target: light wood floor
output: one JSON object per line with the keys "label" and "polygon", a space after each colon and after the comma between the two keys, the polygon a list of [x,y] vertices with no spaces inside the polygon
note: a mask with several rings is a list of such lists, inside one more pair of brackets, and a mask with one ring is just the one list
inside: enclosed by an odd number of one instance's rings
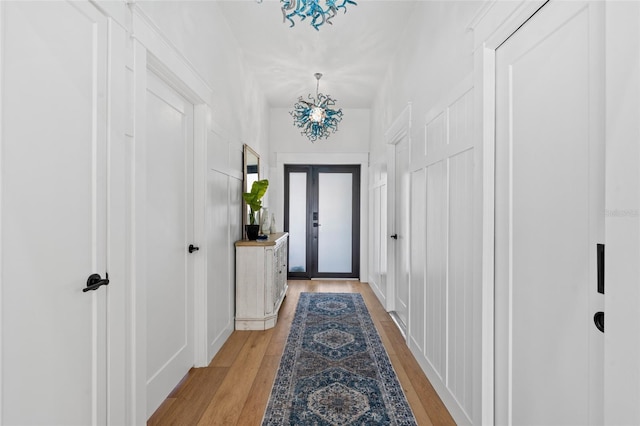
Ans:
{"label": "light wood floor", "polygon": [[300,292],[360,292],[363,297],[419,425],[455,425],[453,420],[410,352],[397,328],[368,285],[357,281],[297,281],[289,281],[289,290],[280,310],[278,322],[275,328],[265,331],[234,331],[207,368],[193,368],[148,421],[148,425],[236,425],[245,426],[260,425],[295,311]]}

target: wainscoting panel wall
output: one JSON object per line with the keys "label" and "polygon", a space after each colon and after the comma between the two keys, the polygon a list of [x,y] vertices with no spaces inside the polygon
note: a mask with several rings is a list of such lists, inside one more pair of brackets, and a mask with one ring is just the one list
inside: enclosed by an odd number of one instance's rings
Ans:
{"label": "wainscoting panel wall", "polygon": [[473,209],[473,150],[469,149],[450,158],[449,163],[449,200],[448,297],[448,370],[447,385],[466,412],[471,409],[472,389],[471,383],[473,331],[473,287],[473,263],[472,229]]}
{"label": "wainscoting panel wall", "polygon": [[[229,240],[228,219],[230,215],[230,206],[226,205],[229,197],[231,178],[220,172],[213,170],[208,171],[208,182],[207,207],[209,214],[209,227],[207,235],[207,265],[208,271],[207,275],[208,281],[207,290],[207,310],[209,314],[207,321],[207,340],[208,344],[207,353],[209,360],[226,339],[228,333],[233,329],[233,314],[231,298],[233,287],[233,277],[229,266],[233,259],[229,249]],[[241,217],[239,212],[237,217]]]}
{"label": "wainscoting panel wall", "polygon": [[[242,206],[241,202],[242,184],[242,175],[226,166],[224,159],[229,158],[229,150],[233,150],[221,136],[213,132],[209,135],[214,143],[209,142],[209,169],[207,175],[207,210],[208,214],[207,251],[207,357],[210,361],[234,329],[234,311],[235,263],[234,242],[242,237]],[[241,151],[237,150],[236,158],[241,159]]]}
{"label": "wainscoting panel wall", "polygon": [[[425,259],[426,271],[426,302],[425,307],[427,311],[426,326],[427,331],[425,353],[427,359],[439,378],[446,380],[446,342],[447,323],[446,319],[447,301],[447,166],[446,159],[426,167],[426,236],[427,246]],[[416,234],[415,238],[419,238]]]}
{"label": "wainscoting panel wall", "polygon": [[[411,299],[409,309],[409,334],[411,342],[423,353],[425,352],[425,334],[427,323],[427,317],[431,315],[433,309],[427,308],[425,296],[425,285],[426,269],[424,259],[424,255],[426,251],[426,241],[423,237],[426,233],[426,223],[424,213],[426,209],[426,168],[415,170],[411,175],[411,213],[410,228],[415,236],[410,239],[410,274],[413,285],[410,287]],[[416,308],[419,304],[423,308]]]}
{"label": "wainscoting panel wall", "polygon": [[424,144],[424,150],[428,158],[439,158],[438,152],[442,150],[446,142],[446,123],[445,121],[446,117],[444,113],[440,113],[434,118],[428,122],[425,128],[426,136]]}
{"label": "wainscoting panel wall", "polygon": [[370,172],[369,201],[370,206],[369,210],[370,214],[370,230],[369,234],[372,239],[369,254],[369,264],[371,265],[369,283],[372,288],[385,307],[386,305],[387,283],[387,248],[389,236],[387,225],[387,174],[386,161],[371,165]]}
{"label": "wainscoting panel wall", "polygon": [[473,366],[472,345],[474,340],[473,307],[473,195],[474,153],[472,135],[472,110],[473,92],[468,85],[463,89],[459,89],[444,102],[442,107],[435,109],[427,115],[424,127],[424,140],[416,148],[426,153],[425,159],[412,163],[411,186],[411,277],[410,320],[408,341],[411,349],[458,424],[470,424],[473,417]]}

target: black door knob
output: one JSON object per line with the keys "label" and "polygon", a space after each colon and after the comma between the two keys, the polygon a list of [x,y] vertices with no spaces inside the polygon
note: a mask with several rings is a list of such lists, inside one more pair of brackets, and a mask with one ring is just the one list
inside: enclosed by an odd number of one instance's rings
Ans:
{"label": "black door knob", "polygon": [[192,244],[190,244],[188,248],[189,253],[193,253],[194,251],[198,251],[199,249],[199,247],[195,246]]}
{"label": "black door knob", "polygon": [[398,239],[398,235],[396,234],[394,234],[390,236],[392,238],[396,240]]}
{"label": "black door knob", "polygon": [[604,334],[604,312],[600,311],[601,312],[597,312],[594,316],[594,322],[599,331],[603,332]]}
{"label": "black door knob", "polygon": [[102,279],[100,275],[98,274],[93,274],[88,277],[86,286],[83,290],[83,292],[87,292],[91,290],[95,290],[99,288],[100,286],[109,284],[108,274],[107,272],[105,279]]}

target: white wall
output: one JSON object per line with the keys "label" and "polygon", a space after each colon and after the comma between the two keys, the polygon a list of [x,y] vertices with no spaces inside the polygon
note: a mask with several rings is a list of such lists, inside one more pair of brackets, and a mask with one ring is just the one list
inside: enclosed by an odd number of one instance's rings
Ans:
{"label": "white wall", "polygon": [[[142,1],[135,4],[157,25],[162,34],[184,57],[207,83],[213,92],[211,108],[212,128],[221,131],[230,139],[225,142],[231,144],[248,143],[259,153],[266,149],[268,125],[267,120],[267,105],[263,93],[252,76],[251,71],[246,69],[242,61],[240,51],[219,7],[216,2],[200,1]],[[232,167],[239,169],[238,158],[234,155]]]}
{"label": "white wall", "polygon": [[207,129],[206,218],[206,236],[199,237],[207,247],[202,251],[206,256],[206,282],[207,360],[211,359],[233,330],[235,275],[235,253],[233,242],[241,238],[242,144],[247,143],[262,156],[262,177],[268,177],[268,135],[268,107],[263,94],[252,75],[243,65],[238,47],[218,5],[214,2],[188,1],[175,2],[141,1],[135,6],[155,25],[158,32],[207,84],[212,93]]}
{"label": "white wall", "polygon": [[[405,35],[406,43],[394,60],[372,110],[372,173],[383,171],[387,158],[383,135],[408,102],[412,102],[412,182],[411,223],[422,238],[412,242],[411,298],[426,301],[412,305],[408,341],[414,354],[458,424],[493,424],[493,386],[493,309],[493,257],[493,153],[491,145],[484,145],[493,138],[493,71],[491,67],[493,50],[544,2],[535,1],[489,2],[419,2]],[[607,238],[607,274],[605,354],[605,423],[610,424],[637,424],[640,417],[637,401],[640,393],[639,333],[638,260],[638,131],[638,110],[640,79],[638,72],[640,8],[632,2],[607,1]],[[467,139],[468,150],[446,153],[436,147],[444,141],[451,143],[452,139]],[[467,89],[472,91],[461,110],[459,101]],[[434,156],[424,149],[435,142]],[[458,214],[472,208],[472,217]],[[474,277],[469,281],[463,274],[470,271]],[[372,212],[373,221],[381,212]]]}
{"label": "white wall", "polygon": [[[115,7],[113,2],[100,2],[101,6],[128,30],[131,49],[125,60],[134,95],[140,89],[135,86],[142,68],[136,65],[141,48],[154,57],[153,62],[163,67],[178,80],[184,79],[183,89],[197,88],[196,93],[205,102],[199,107],[200,121],[196,120],[196,140],[202,140],[194,165],[196,180],[195,184],[196,212],[196,227],[195,244],[200,246],[196,264],[196,291],[196,307],[195,335],[196,366],[207,365],[234,329],[235,252],[233,242],[241,238],[242,147],[246,142],[259,152],[268,149],[268,107],[264,96],[249,70],[245,69],[232,34],[215,2],[152,2],[142,1],[123,8]],[[144,316],[144,293],[134,290],[129,304],[130,336],[139,336],[127,343],[129,356],[127,382],[129,388],[127,413],[128,423],[139,424],[146,422],[145,367],[145,352],[154,348],[144,348],[144,320],[135,319]],[[125,110],[130,145],[127,155],[134,156],[138,139],[133,128],[141,109]],[[135,242],[130,240],[128,267],[132,278],[136,271]],[[132,194],[130,210],[137,201],[131,178],[136,175],[135,169],[127,173],[127,193]],[[131,213],[127,229],[136,230],[136,216]],[[268,171],[268,162],[264,161],[262,171]],[[135,96],[130,102],[135,105]]]}
{"label": "white wall", "polygon": [[388,258],[391,228],[388,228],[388,173],[386,159],[370,165],[368,194],[369,198],[368,212],[369,222],[369,238],[368,261],[370,266],[368,279],[365,278],[383,305],[387,308],[387,287],[388,277],[391,272],[388,268]]}
{"label": "white wall", "polygon": [[405,41],[391,64],[372,109],[372,141],[371,148],[372,162],[386,155],[386,148],[384,142],[384,134],[391,124],[406,106],[408,102],[412,102],[412,113],[413,121],[412,140],[423,139],[423,119],[427,112],[451,90],[473,71],[472,33],[465,30],[482,3],[473,1],[463,2],[439,1],[417,2],[410,21],[406,25]]}
{"label": "white wall", "polygon": [[640,424],[640,358],[640,234],[640,143],[640,18],[640,4],[636,2],[606,2],[606,178],[606,194],[605,227],[606,231],[605,300],[606,327],[605,332],[605,425]]}
{"label": "white wall", "polygon": [[[473,223],[472,213],[474,168],[473,113],[473,89],[471,76],[473,72],[473,34],[466,29],[481,6],[481,2],[419,2],[407,27],[404,44],[391,64],[372,111],[371,172],[381,173],[393,164],[386,164],[388,151],[383,135],[411,102],[411,163],[409,172],[411,177],[410,223],[412,231],[410,257],[411,272],[408,335],[408,343],[413,353],[458,424],[472,423],[479,413],[474,412],[475,378],[473,368],[473,307],[474,285],[480,285],[480,277],[474,276]],[[381,271],[371,277],[381,291],[386,288],[384,275]],[[370,214],[375,225],[386,214],[374,205]],[[372,187],[371,197],[377,201],[382,183]],[[384,252],[384,246],[377,251]]]}
{"label": "white wall", "polygon": [[368,231],[368,217],[367,213],[368,199],[368,156],[370,136],[370,109],[343,109],[344,116],[338,127],[338,131],[327,138],[312,143],[309,139],[301,135],[299,129],[293,125],[293,118],[288,112],[293,109],[293,104],[291,108],[271,108],[270,113],[269,137],[270,145],[270,173],[271,179],[268,203],[269,211],[276,214],[277,229],[282,230],[284,214],[284,164],[361,164],[361,210],[360,227],[361,239],[360,272],[363,282],[368,275]]}

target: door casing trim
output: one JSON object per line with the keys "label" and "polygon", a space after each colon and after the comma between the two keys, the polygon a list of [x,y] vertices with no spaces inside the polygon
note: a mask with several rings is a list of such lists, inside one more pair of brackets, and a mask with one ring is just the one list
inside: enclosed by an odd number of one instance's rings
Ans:
{"label": "door casing trim", "polygon": [[[275,153],[276,161],[276,169],[271,171],[271,184],[278,189],[273,191],[270,196],[270,209],[278,217],[284,218],[284,164],[292,165],[296,164],[301,165],[347,165],[351,164],[360,165],[360,206],[368,206],[369,200],[368,188],[369,170],[369,152],[365,153]],[[360,280],[368,276],[368,214],[366,208],[360,208]]]}

